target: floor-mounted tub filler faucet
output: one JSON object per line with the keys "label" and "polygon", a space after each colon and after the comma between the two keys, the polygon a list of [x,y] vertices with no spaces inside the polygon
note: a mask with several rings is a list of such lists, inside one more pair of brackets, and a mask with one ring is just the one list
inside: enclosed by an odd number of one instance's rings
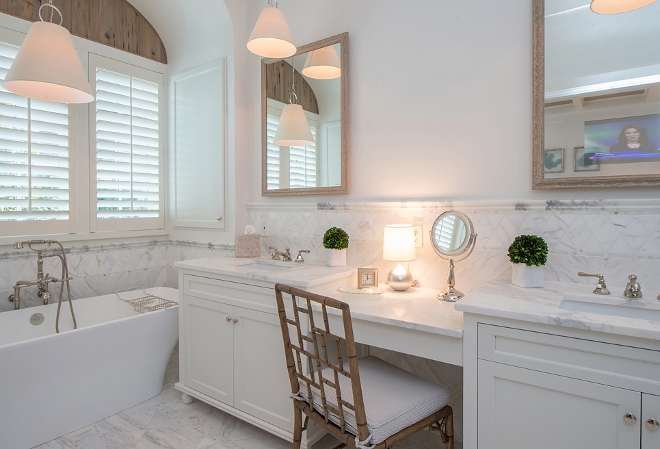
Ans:
{"label": "floor-mounted tub filler faucet", "polygon": [[[69,282],[72,278],[69,275],[65,249],[60,242],[53,240],[28,240],[14,243],[14,249],[24,249],[26,244],[30,250],[37,252],[37,275],[35,280],[31,281],[18,281],[14,287],[14,294],[10,295],[8,299],[14,303],[14,309],[20,309],[21,293],[21,289],[36,285],[38,289],[37,295],[43,299],[43,304],[48,304],[51,295],[48,289],[50,283],[60,283],[60,289],[56,321],[56,332],[59,332],[59,319],[62,301],[65,287],[75,329],[77,325],[71,299],[71,295]],[[44,259],[54,257],[59,258],[61,263],[62,273],[60,279],[50,276],[47,272],[44,276]],[[59,246],[59,252],[47,252],[53,244]]]}

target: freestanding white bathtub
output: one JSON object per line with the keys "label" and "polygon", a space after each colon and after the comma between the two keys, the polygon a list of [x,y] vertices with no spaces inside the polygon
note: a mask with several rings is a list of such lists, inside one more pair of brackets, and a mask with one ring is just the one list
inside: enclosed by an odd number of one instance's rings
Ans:
{"label": "freestanding white bathtub", "polygon": [[[30,448],[71,432],[126,409],[153,397],[161,392],[167,363],[178,338],[178,306],[142,314],[135,312],[132,306],[119,299],[114,294],[72,301],[79,329],[73,330],[68,302],[62,304],[59,335],[55,333],[55,319],[57,304],[53,304],[0,313],[0,448],[13,449]],[[178,303],[178,290],[169,288],[151,288],[146,292]],[[32,325],[30,319],[36,312],[44,315],[43,324]],[[142,291],[121,293],[122,298],[129,299],[143,296]]]}

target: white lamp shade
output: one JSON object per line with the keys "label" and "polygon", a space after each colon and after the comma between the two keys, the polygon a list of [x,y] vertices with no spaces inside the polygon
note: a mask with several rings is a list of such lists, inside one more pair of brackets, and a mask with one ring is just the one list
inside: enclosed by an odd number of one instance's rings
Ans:
{"label": "white lamp shade", "polygon": [[384,231],[383,260],[396,261],[400,262],[411,261],[416,258],[414,229],[413,225],[385,225]]}
{"label": "white lamp shade", "polygon": [[311,52],[308,55],[302,71],[305,76],[316,79],[333,79],[341,76],[341,71],[339,58],[335,46],[331,45]]}
{"label": "white lamp shade", "polygon": [[92,91],[68,30],[61,26],[50,22],[34,22],[31,27],[3,83],[3,87],[9,91],[24,96],[40,100],[62,103],[87,103],[95,100]]}
{"label": "white lamp shade", "polygon": [[301,105],[295,104],[289,104],[284,107],[281,115],[278,127],[274,136],[273,143],[282,146],[307,146],[315,144],[308,122]]}
{"label": "white lamp shade", "polygon": [[296,48],[287,22],[283,12],[275,7],[269,6],[263,9],[247,42],[247,47],[249,51],[260,56],[272,58],[283,58],[291,56],[296,53]]}
{"label": "white lamp shade", "polygon": [[655,2],[657,0],[593,0],[591,3],[591,10],[600,14],[617,14],[632,11],[643,7]]}

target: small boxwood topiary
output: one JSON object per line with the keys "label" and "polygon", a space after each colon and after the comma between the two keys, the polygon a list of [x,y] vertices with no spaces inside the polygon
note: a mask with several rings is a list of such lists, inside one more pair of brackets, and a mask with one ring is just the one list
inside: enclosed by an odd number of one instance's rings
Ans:
{"label": "small boxwood topiary", "polygon": [[547,261],[548,249],[547,245],[543,238],[533,235],[520,235],[514,239],[508,250],[508,255],[512,263],[518,263],[525,264],[528,266],[540,266],[545,265]]}
{"label": "small boxwood topiary", "polygon": [[342,229],[337,227],[330,227],[325,233],[323,239],[323,244],[324,248],[331,249],[338,249],[338,250],[347,248],[349,243],[349,237],[347,233]]}

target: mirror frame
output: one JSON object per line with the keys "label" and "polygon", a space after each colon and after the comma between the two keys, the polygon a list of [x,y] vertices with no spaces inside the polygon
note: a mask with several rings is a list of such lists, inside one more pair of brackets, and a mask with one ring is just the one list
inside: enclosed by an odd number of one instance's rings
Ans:
{"label": "mirror frame", "polygon": [[628,175],[616,176],[561,178],[544,178],[544,121],[545,99],[544,95],[545,73],[545,60],[544,56],[545,42],[544,38],[545,28],[544,18],[545,14],[545,0],[533,0],[533,59],[532,70],[533,108],[532,190],[560,189],[644,187],[660,186],[660,175]]}
{"label": "mirror frame", "polygon": [[[453,259],[455,256],[459,256],[468,251],[474,248],[474,242],[477,235],[473,223],[467,215],[461,212],[453,210],[449,210],[444,212],[438,216],[431,227],[430,236],[431,243],[433,248],[438,255],[444,258],[448,258]],[[437,223],[441,221],[446,217],[451,215],[454,215],[463,221],[466,227],[466,236],[464,241],[457,249],[448,251],[438,247],[434,238],[434,229]]]}
{"label": "mirror frame", "polygon": [[266,65],[287,58],[263,58],[261,62],[261,107],[262,175],[261,179],[262,185],[262,196],[286,196],[340,194],[347,194],[349,189],[348,180],[349,131],[349,101],[348,97],[349,75],[349,68],[348,32],[347,32],[298,47],[294,56],[331,45],[340,44],[341,83],[340,81],[341,138],[341,186],[305,188],[266,189],[267,185],[266,163],[267,159],[267,132],[266,128],[267,100]]}

